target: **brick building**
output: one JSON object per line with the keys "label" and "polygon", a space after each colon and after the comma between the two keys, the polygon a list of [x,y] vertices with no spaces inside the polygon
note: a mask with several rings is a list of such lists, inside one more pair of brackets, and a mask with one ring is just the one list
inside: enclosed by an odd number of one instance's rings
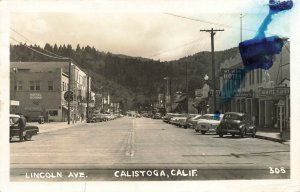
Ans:
{"label": "brick building", "polygon": [[[64,99],[64,93],[68,90],[69,82],[69,62],[11,62],[10,65],[11,72],[10,79],[10,96],[11,100],[19,102],[19,106],[11,109],[11,113],[21,113],[28,117],[28,120],[35,120],[40,115],[44,116],[46,120],[53,121],[67,121],[67,103]],[[71,68],[71,85],[70,89],[74,92],[74,97],[71,103],[71,117],[79,118],[81,114],[85,114],[86,106],[84,104],[86,96],[87,86],[87,77],[85,73],[72,63]]]}

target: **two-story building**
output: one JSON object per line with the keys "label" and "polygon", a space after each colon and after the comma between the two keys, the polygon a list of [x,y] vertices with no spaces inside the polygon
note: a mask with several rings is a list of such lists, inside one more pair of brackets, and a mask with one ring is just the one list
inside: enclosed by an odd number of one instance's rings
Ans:
{"label": "two-story building", "polygon": [[[239,54],[221,64],[220,83],[220,91],[218,92],[219,98],[231,92],[236,86],[237,89],[232,97],[225,101],[219,101],[219,108],[222,113],[231,111],[247,113],[259,127],[272,128],[278,128],[289,129],[290,109],[290,87],[289,83],[290,75],[290,63],[289,42],[286,42],[282,50],[282,52],[274,57],[273,65],[269,70],[257,69],[245,72],[245,75],[241,75],[238,70],[243,71],[244,66],[241,58]],[[235,81],[231,79],[236,78]]]}
{"label": "two-story building", "polygon": [[[10,65],[11,70],[10,83],[10,96],[12,101],[17,101],[19,105],[10,112],[23,114],[30,120],[35,120],[40,115],[44,116],[46,120],[53,121],[66,121],[67,119],[68,105],[64,98],[64,93],[68,91],[69,81],[69,62],[11,62]],[[82,105],[83,101],[85,100],[87,88],[87,75],[73,63],[71,65],[71,84],[70,89],[74,94],[73,101],[71,101],[71,117],[79,118],[81,114],[85,114],[86,106]]]}

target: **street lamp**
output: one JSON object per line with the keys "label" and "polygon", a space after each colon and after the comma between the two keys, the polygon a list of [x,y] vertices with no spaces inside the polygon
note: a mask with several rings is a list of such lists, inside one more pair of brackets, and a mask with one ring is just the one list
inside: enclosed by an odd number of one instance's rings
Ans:
{"label": "street lamp", "polygon": [[207,74],[205,74],[204,79],[206,81],[208,81],[209,77]]}

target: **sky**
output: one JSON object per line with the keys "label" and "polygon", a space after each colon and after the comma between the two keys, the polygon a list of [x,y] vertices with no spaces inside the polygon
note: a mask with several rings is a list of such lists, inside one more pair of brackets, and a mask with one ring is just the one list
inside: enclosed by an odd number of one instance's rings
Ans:
{"label": "sky", "polygon": [[[1,0],[0,8],[0,74],[2,86],[0,92],[0,117],[1,127],[8,127],[9,95],[9,43],[14,43],[11,37],[23,42],[28,41],[11,30],[15,30],[34,43],[41,45],[47,43],[56,44],[88,45],[96,47],[98,50],[163,60],[177,59],[204,50],[210,50],[210,43],[209,34],[198,30],[213,28],[219,29],[223,27],[163,14],[170,13],[195,19],[236,26],[233,28],[224,28],[225,32],[218,32],[215,37],[215,50],[221,50],[237,46],[240,41],[239,24],[239,14],[243,12],[243,27],[251,30],[243,30],[243,40],[254,37],[259,26],[267,12],[267,0],[151,0],[146,1],[130,0],[125,1],[117,0],[108,2],[92,0],[86,1],[74,1],[50,0],[36,1],[29,0],[23,1]],[[232,191],[240,191],[244,189],[271,190],[279,191],[278,186],[282,187],[282,191],[295,187],[295,180],[300,177],[299,172],[294,170],[300,170],[299,163],[300,156],[299,149],[300,134],[298,128],[300,124],[299,120],[300,72],[299,62],[300,28],[297,19],[300,18],[299,3],[297,3],[294,9],[288,12],[275,15],[274,20],[268,29],[269,33],[275,33],[280,36],[291,37],[291,125],[292,129],[291,158],[292,167],[291,176],[292,180],[248,181],[218,181],[217,186],[220,191],[234,185]],[[29,187],[27,183],[9,183],[9,148],[5,131],[0,137],[2,147],[0,151],[1,155],[1,186],[11,189],[6,191],[20,191]],[[43,185],[31,185],[31,191],[52,191],[64,189],[64,191],[74,191],[74,188],[59,184],[50,185],[46,183]],[[173,191],[179,191],[183,184],[186,191],[193,191],[199,189],[199,183],[187,183],[172,183],[173,188],[169,186]],[[128,188],[121,186],[123,191],[148,187],[149,191],[154,187],[153,183],[132,183]],[[93,186],[89,185],[87,189],[108,189],[109,187],[120,186],[120,183],[105,184],[101,181],[101,185]],[[215,191],[215,186],[204,182],[200,184],[204,191]],[[70,184],[80,190],[83,186],[75,182]],[[214,190],[208,190],[208,186],[214,186]]]}
{"label": "sky", "polygon": [[[233,0],[227,1],[213,0],[211,2],[214,9],[211,11],[207,11],[204,3],[200,4],[191,1],[186,7],[178,8],[181,4],[169,6],[171,8],[165,8],[151,9],[146,6],[141,5],[137,6],[133,1],[128,1],[123,7],[119,4],[115,4],[111,7],[107,9],[94,9],[90,11],[84,11],[78,6],[70,10],[40,9],[31,11],[27,11],[17,9],[10,13],[10,37],[16,40],[10,40],[14,44],[20,42],[43,46],[47,43],[53,44],[71,44],[74,49],[78,44],[84,46],[88,45],[101,51],[140,57],[144,57],[162,61],[175,60],[202,51],[210,51],[211,45],[210,34],[206,32],[200,32],[201,29],[224,29],[224,32],[217,32],[215,36],[215,50],[223,50],[238,46],[238,44],[241,40],[240,29],[240,14],[243,13],[242,24],[242,36],[243,40],[249,39],[254,37],[259,26],[267,14],[268,8],[267,1],[261,0],[244,1],[243,5]],[[289,37],[289,26],[290,12],[276,15],[267,32],[281,36]],[[227,11],[226,9],[227,4],[223,2],[232,2],[232,7],[237,5],[238,9]],[[149,7],[157,8],[156,0]],[[94,7],[99,7],[103,4],[95,4]],[[165,7],[169,7],[167,3],[162,3]],[[218,11],[223,7],[226,11]],[[193,7],[199,6],[199,11]],[[249,2],[247,7],[245,2]]]}

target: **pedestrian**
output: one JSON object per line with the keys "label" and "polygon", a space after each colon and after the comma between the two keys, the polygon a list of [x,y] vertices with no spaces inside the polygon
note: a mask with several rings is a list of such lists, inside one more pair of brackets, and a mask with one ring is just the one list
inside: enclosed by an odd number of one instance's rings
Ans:
{"label": "pedestrian", "polygon": [[253,115],[251,121],[252,119],[252,124],[255,125],[256,125],[256,119],[255,115]]}
{"label": "pedestrian", "polygon": [[19,137],[20,141],[23,141],[24,137],[24,133],[26,124],[26,120],[24,116],[21,114],[19,119],[14,123],[17,124],[18,124],[19,133]]}
{"label": "pedestrian", "polygon": [[81,117],[81,122],[82,122],[84,118],[84,114],[82,112]]}

